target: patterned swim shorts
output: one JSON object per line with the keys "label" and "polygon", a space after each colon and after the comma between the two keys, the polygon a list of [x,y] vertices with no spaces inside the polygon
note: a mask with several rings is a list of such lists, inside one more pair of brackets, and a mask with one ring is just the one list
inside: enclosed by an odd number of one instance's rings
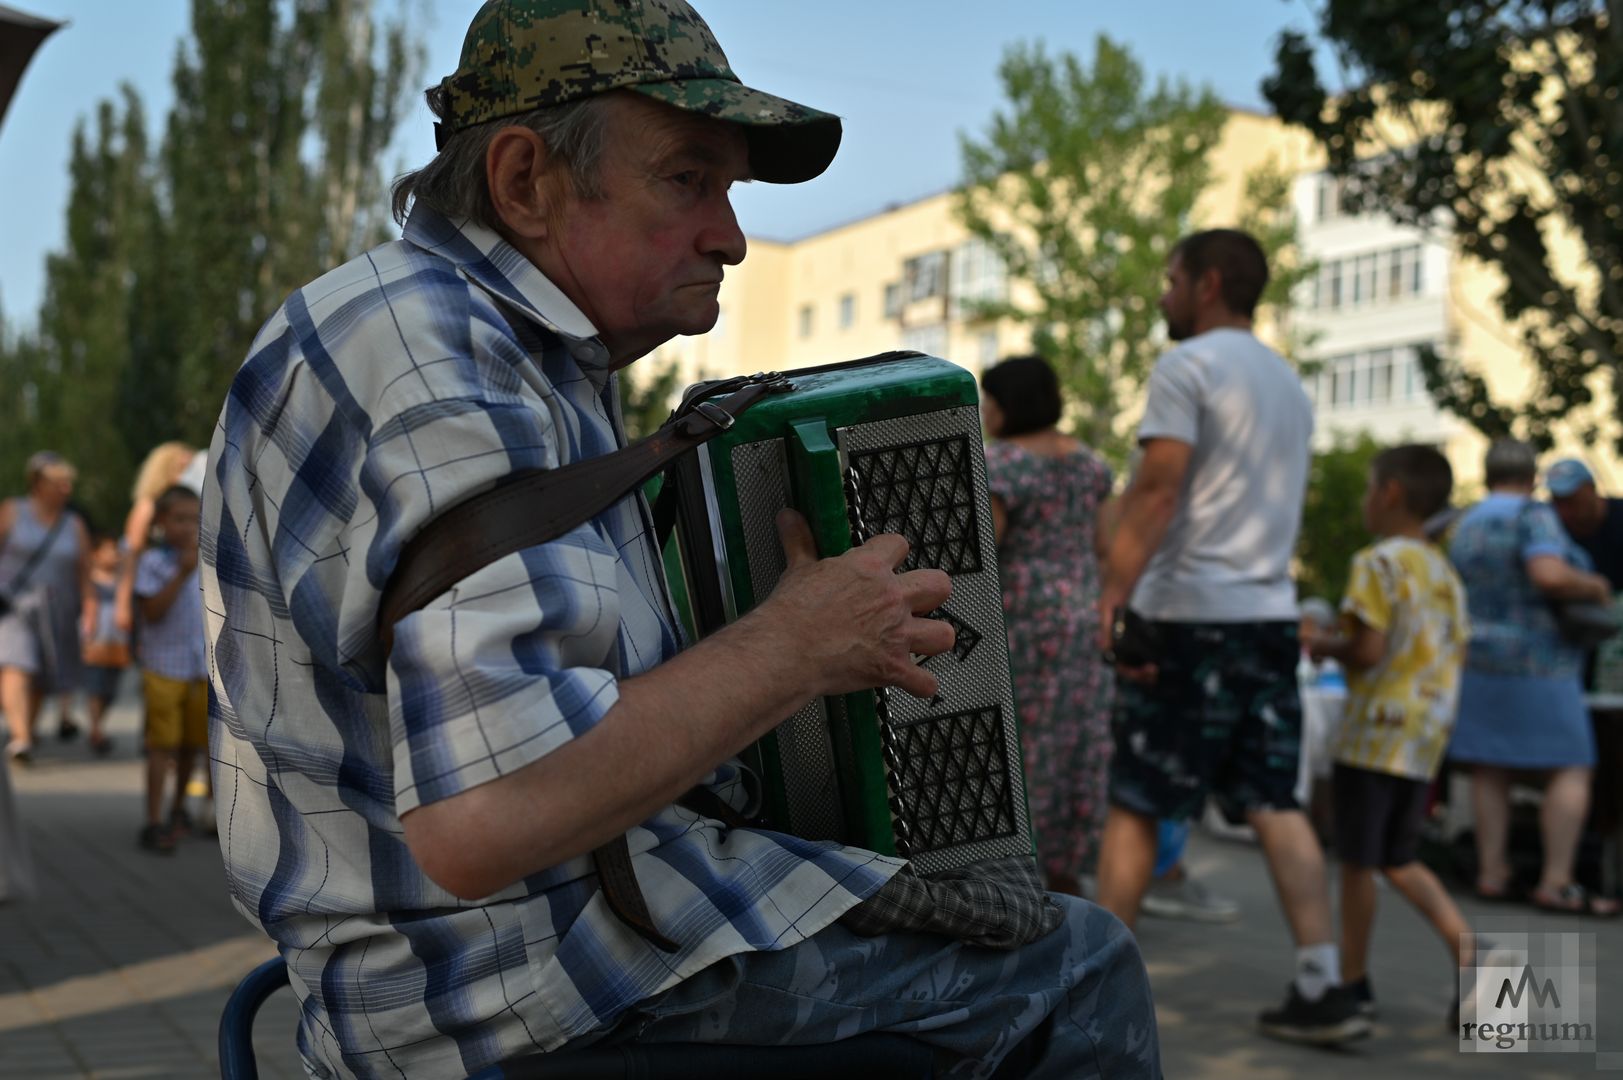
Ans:
{"label": "patterned swim shorts", "polygon": [[1227,818],[1237,822],[1250,810],[1295,810],[1302,720],[1295,672],[1300,657],[1296,622],[1269,621],[1229,623],[1152,622],[1161,649],[1156,680],[1148,685],[1119,678],[1112,726],[1115,744],[1110,790],[1111,803],[1154,818],[1183,820],[1198,816],[1208,794],[1214,795]]}

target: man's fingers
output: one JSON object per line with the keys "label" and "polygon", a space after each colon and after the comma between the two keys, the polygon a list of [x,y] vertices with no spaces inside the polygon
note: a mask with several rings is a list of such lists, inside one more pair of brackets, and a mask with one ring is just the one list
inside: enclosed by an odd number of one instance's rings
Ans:
{"label": "man's fingers", "polygon": [[915,614],[923,614],[934,610],[950,599],[952,587],[951,578],[946,572],[936,569],[922,569],[901,574],[898,579],[903,589],[911,611]]}
{"label": "man's fingers", "polygon": [[813,537],[806,519],[797,511],[785,508],[776,516],[776,525],[785,555],[787,568],[791,569],[816,561],[818,557]]}
{"label": "man's fingers", "polygon": [[909,542],[901,534],[887,533],[874,536],[861,546],[859,550],[873,554],[884,561],[885,566],[894,570],[904,561],[910,549]]}
{"label": "man's fingers", "polygon": [[924,667],[909,662],[904,665],[904,670],[898,674],[894,686],[918,698],[925,699],[933,698],[937,694],[938,684],[936,676]]}
{"label": "man's fingers", "polygon": [[953,626],[943,620],[920,618],[915,618],[909,630],[909,652],[921,656],[933,656],[949,651],[956,642],[956,631]]}

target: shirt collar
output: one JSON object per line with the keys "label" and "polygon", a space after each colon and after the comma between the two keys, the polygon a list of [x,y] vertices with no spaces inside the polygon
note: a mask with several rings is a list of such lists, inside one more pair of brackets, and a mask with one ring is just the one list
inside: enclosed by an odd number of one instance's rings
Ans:
{"label": "shirt collar", "polygon": [[493,230],[468,219],[453,221],[421,202],[414,204],[403,231],[404,240],[453,263],[464,277],[510,307],[562,337],[570,345],[592,343],[590,348],[570,347],[570,351],[582,365],[608,368],[608,351],[597,339],[598,331],[578,307],[525,256]]}

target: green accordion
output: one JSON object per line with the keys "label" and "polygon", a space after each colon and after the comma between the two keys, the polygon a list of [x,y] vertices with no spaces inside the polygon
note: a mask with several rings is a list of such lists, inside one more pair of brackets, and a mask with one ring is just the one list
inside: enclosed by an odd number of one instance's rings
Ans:
{"label": "green accordion", "polygon": [[677,520],[666,554],[667,574],[690,635],[702,636],[737,618],[769,595],[785,566],[774,518],[787,505],[806,515],[822,557],[836,556],[872,534],[901,533],[911,544],[903,569],[938,568],[952,575],[952,598],[931,616],[948,621],[957,632],[953,650],[922,662],[939,678],[937,699],[928,702],[894,689],[813,700],[743,755],[763,779],[766,825],[810,839],[829,839],[909,858],[926,875],[985,859],[1032,853],[1017,717],[1015,713],[975,380],[947,361],[912,353],[891,353],[858,361],[784,373],[789,387],[759,402],[680,463],[670,479]]}

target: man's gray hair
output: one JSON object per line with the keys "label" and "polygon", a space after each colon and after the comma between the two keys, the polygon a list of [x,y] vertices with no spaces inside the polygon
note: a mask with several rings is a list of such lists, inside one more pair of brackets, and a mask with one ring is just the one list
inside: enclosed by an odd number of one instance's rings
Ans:
{"label": "man's gray hair", "polygon": [[1501,438],[1493,441],[1486,455],[1484,464],[1485,482],[1490,489],[1498,486],[1532,484],[1537,476],[1536,453],[1530,445],[1519,440],[1508,438]]}
{"label": "man's gray hair", "polygon": [[[581,100],[475,125],[450,135],[435,158],[422,168],[399,176],[392,185],[392,209],[395,219],[403,224],[413,202],[419,200],[453,221],[467,218],[493,229],[499,224],[486,179],[486,153],[496,133],[506,127],[522,126],[534,131],[566,170],[575,193],[583,199],[599,195],[599,164],[605,141],[607,110],[603,107],[605,95],[594,95]],[[436,116],[444,115],[444,91],[436,85],[426,92],[427,103]]]}

